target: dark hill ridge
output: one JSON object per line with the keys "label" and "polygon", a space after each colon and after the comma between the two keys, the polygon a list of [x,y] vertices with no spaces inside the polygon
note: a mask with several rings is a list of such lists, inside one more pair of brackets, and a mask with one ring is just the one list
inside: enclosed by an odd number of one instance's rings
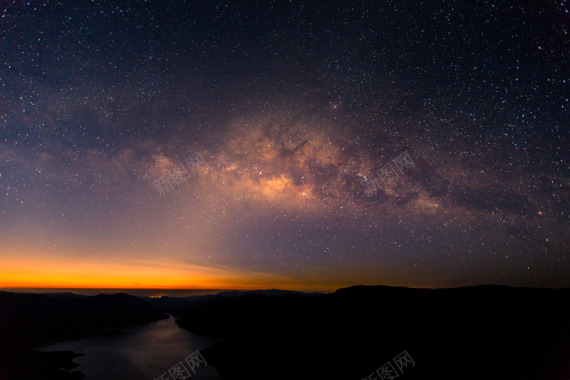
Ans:
{"label": "dark hill ridge", "polygon": [[570,289],[532,289],[490,285],[455,289],[416,289],[381,286],[358,286],[342,289],[330,294],[308,296],[301,294],[270,295],[252,294],[207,300],[195,305],[177,321],[179,325],[195,332],[232,337],[231,341],[204,351],[207,359],[229,379],[362,379],[406,349],[417,364],[405,369],[401,379],[570,379]]}
{"label": "dark hill ridge", "polygon": [[111,295],[100,295],[89,297],[78,297],[74,295],[61,295],[19,294],[0,292],[0,317],[5,323],[0,326],[0,331],[5,338],[0,343],[0,349],[7,346],[11,347],[15,344],[19,347],[27,348],[42,344],[71,339],[107,332],[123,326],[154,321],[168,317],[147,302],[123,293]]}
{"label": "dark hill ridge", "polygon": [[87,297],[65,294],[56,295],[30,294],[21,294],[0,292],[0,380],[11,379],[65,379],[80,378],[77,372],[71,375],[59,368],[73,368],[71,360],[75,355],[71,353],[55,354],[32,351],[33,347],[58,341],[77,339],[90,336],[115,333],[119,328],[135,324],[151,322],[168,317],[148,302],[126,294],[102,295]]}
{"label": "dark hill ridge", "polygon": [[70,306],[66,311],[68,319],[75,320],[75,315],[81,315],[85,325],[98,324],[102,326],[121,326],[127,324],[143,323],[152,322],[160,319],[167,318],[167,316],[150,303],[124,293],[111,295],[105,294],[84,298],[79,300]]}
{"label": "dark hill ridge", "polygon": [[296,291],[289,291],[283,290],[270,289],[266,290],[240,291],[224,291],[219,293],[206,295],[200,295],[184,297],[173,297],[165,296],[157,298],[140,297],[145,300],[146,300],[163,312],[173,315],[174,317],[178,317],[190,310],[194,310],[198,304],[208,301],[217,300],[228,297],[232,297],[255,294],[260,295],[290,295],[294,294],[305,295],[311,295],[322,294],[320,293],[308,293]]}

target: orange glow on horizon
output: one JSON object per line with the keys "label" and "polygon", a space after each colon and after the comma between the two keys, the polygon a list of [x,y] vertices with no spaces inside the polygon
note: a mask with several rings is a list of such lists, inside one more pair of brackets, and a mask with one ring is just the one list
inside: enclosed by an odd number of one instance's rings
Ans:
{"label": "orange glow on horizon", "polygon": [[174,262],[133,260],[102,263],[85,259],[53,258],[37,256],[24,258],[0,258],[0,288],[107,289],[231,289],[239,290],[272,289],[331,291],[340,288],[342,284],[320,284],[313,281],[301,281],[277,275],[220,268],[215,268]]}

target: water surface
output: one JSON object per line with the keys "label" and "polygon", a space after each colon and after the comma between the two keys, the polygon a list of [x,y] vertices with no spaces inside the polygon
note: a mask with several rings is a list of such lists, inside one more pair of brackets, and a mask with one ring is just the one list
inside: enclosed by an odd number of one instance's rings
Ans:
{"label": "water surface", "polygon": [[[169,319],[134,327],[124,329],[122,334],[69,341],[44,346],[38,349],[42,351],[72,351],[86,355],[73,360],[80,365],[77,369],[86,375],[85,380],[141,380],[158,378],[176,364],[195,351],[212,345],[216,340],[212,338],[202,336],[192,333],[177,326],[173,317]],[[224,380],[214,367],[209,366],[196,368],[197,373],[192,376],[192,380]]]}

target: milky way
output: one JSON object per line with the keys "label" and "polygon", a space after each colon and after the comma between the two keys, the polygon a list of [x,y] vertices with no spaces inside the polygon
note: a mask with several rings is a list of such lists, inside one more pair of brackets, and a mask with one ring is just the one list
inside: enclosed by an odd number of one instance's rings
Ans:
{"label": "milky way", "polygon": [[[568,5],[564,2],[522,2],[465,4],[459,1],[411,2],[239,2],[131,2],[13,1],[0,4],[0,265],[4,277],[0,286],[58,286],[57,278],[72,279],[89,273],[102,281],[89,286],[283,287],[320,290],[359,283],[435,287],[493,283],[530,286],[569,286],[569,204],[570,174],[568,162]],[[105,277],[106,265],[139,274],[120,283]],[[204,162],[190,170],[186,160],[197,152]],[[389,166],[398,174],[389,180],[377,174]],[[412,165],[397,167],[395,163],[405,153]],[[152,268],[167,268],[159,281],[153,277]],[[43,268],[65,268],[49,279]],[[159,180],[168,181],[168,191],[158,191]],[[377,183],[375,192],[366,192],[366,184]]]}

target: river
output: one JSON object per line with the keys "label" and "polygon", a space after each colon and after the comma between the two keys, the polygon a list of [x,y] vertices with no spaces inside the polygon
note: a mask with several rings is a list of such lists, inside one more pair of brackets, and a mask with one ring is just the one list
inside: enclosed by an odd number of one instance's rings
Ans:
{"label": "river", "polygon": [[[152,380],[157,378],[186,357],[196,351],[211,345],[217,340],[192,333],[177,326],[174,317],[157,322],[124,329],[124,333],[110,336],[104,336],[57,343],[37,348],[41,351],[72,351],[86,355],[73,360],[80,365],[77,369],[85,375],[85,380]],[[196,368],[196,374],[191,375],[193,380],[224,380],[216,369],[209,365]]]}

